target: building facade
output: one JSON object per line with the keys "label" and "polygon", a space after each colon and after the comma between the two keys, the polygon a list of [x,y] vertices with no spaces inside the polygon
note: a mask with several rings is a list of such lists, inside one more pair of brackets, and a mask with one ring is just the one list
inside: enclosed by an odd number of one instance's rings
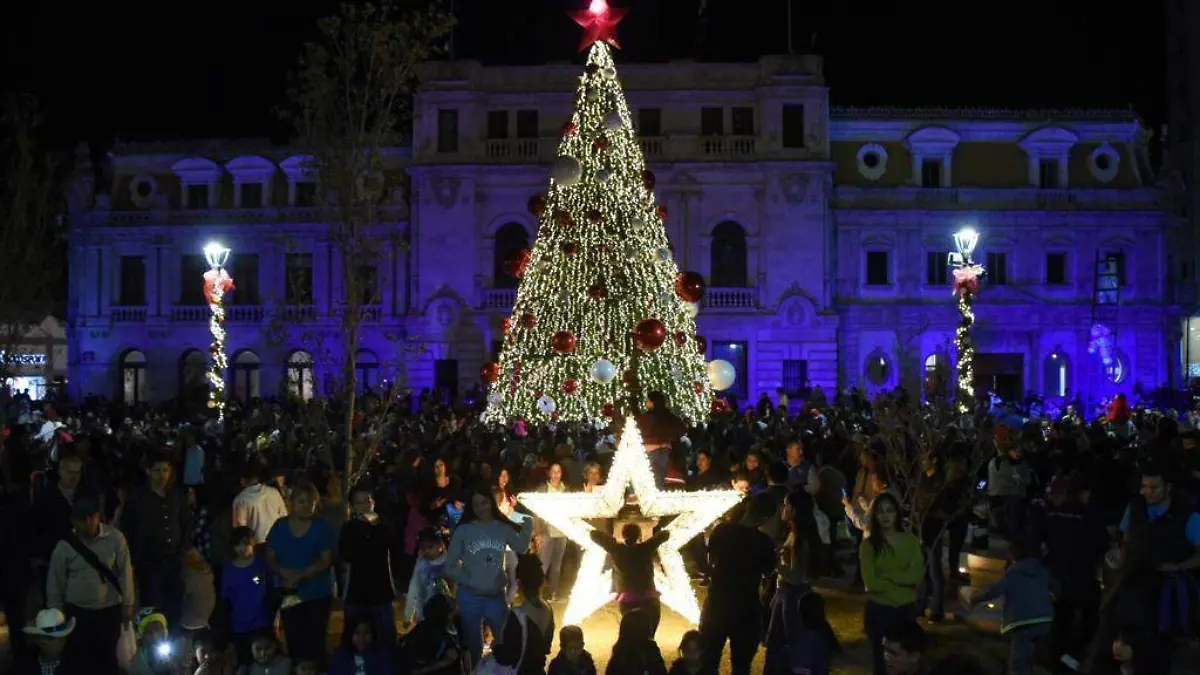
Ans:
{"label": "building facade", "polygon": [[1189,379],[1200,378],[1200,250],[1200,190],[1197,182],[1200,178],[1200,45],[1194,37],[1200,33],[1200,6],[1187,0],[1164,0],[1165,9],[1167,110],[1168,124],[1163,128],[1168,152],[1163,186],[1177,195],[1176,206],[1184,224],[1178,269],[1171,271],[1177,276],[1181,302],[1190,316],[1184,333],[1183,358]]}
{"label": "building facade", "polygon": [[[970,225],[982,234],[976,258],[990,270],[976,305],[979,385],[1003,395],[1105,395],[1141,383],[1148,389],[1180,380],[1182,326],[1169,275],[1180,222],[1155,183],[1145,131],[1132,111],[833,108],[817,56],[765,57],[755,64],[676,63],[619,67],[647,163],[654,169],[679,267],[701,272],[710,284],[697,322],[714,358],[726,358],[739,370],[734,393],[744,397],[840,386],[949,388],[955,314],[946,259],[956,230]],[[392,377],[412,387],[463,390],[477,382],[479,367],[499,348],[501,319],[511,311],[517,282],[506,273],[507,262],[536,238],[537,221],[525,208],[531,196],[545,190],[562,123],[570,117],[580,68],[576,65],[492,68],[461,61],[428,64],[416,95],[412,147],[394,151],[388,216],[405,244],[372,277],[380,290],[358,345],[338,344],[338,261],[315,215],[301,157],[267,146],[124,146],[112,152],[111,187],[97,193],[84,175],[72,215],[71,349],[73,394],[102,393],[138,400],[165,399],[201,382],[208,337],[201,295],[202,246],[214,238],[231,246],[235,284],[228,326],[232,393],[243,396],[332,392],[339,366],[310,344],[361,350],[360,376],[373,387]],[[1107,365],[1100,360],[1091,328],[1101,321],[1111,337]],[[1120,287],[1097,296],[1102,260]]]}

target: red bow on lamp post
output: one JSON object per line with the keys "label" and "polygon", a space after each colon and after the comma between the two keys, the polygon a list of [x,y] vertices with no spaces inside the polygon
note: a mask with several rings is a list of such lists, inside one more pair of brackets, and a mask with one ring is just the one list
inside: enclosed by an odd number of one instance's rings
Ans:
{"label": "red bow on lamp post", "polygon": [[573,11],[569,13],[576,22],[586,30],[580,44],[579,50],[583,51],[596,42],[603,42],[617,48],[621,48],[615,33],[616,27],[629,11],[627,8],[610,8],[606,0],[591,0],[588,9]]}
{"label": "red bow on lamp post", "polygon": [[979,290],[979,279],[984,269],[978,265],[966,265],[953,269],[953,291],[954,295],[961,295],[965,293],[972,295],[977,295]]}

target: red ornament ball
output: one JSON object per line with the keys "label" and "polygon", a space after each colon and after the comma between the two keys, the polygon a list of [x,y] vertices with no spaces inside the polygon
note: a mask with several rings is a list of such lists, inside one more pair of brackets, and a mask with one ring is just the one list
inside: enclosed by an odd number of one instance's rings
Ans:
{"label": "red ornament ball", "polygon": [[659,204],[656,210],[657,216],[663,221],[667,220],[668,216],[668,210],[665,204]]}
{"label": "red ornament ball", "polygon": [[729,403],[726,399],[719,397],[714,397],[711,402],[711,410],[714,415],[722,415],[728,413],[730,409]]}
{"label": "red ornament ball", "polygon": [[587,216],[589,223],[594,224],[592,225],[599,224],[603,219],[603,214],[600,210],[596,209],[588,210]]}
{"label": "red ornament ball", "polygon": [[697,302],[702,298],[705,288],[705,283],[703,278],[699,273],[692,271],[682,272],[676,277],[674,285],[675,290],[678,296],[686,302],[691,303]]}
{"label": "red ornament ball", "polygon": [[577,345],[577,337],[570,331],[558,331],[552,337],[552,348],[556,353],[564,355],[573,353]]}
{"label": "red ornament ball", "polygon": [[656,185],[656,176],[654,172],[649,169],[644,169],[642,172],[642,183],[646,190],[653,190]]}
{"label": "red ornament ball", "polygon": [[536,324],[536,318],[534,314],[527,312],[521,315],[521,323],[523,327],[528,328],[533,328]]}
{"label": "red ornament ball", "polygon": [[604,299],[607,295],[607,289],[603,281],[590,285],[586,291],[589,299],[596,300]]}
{"label": "red ornament ball", "polygon": [[544,214],[546,206],[546,199],[544,195],[538,194],[531,197],[528,201],[527,206],[529,211],[535,216],[540,217]]}
{"label": "red ornament ball", "polygon": [[578,242],[572,241],[568,241],[560,243],[560,249],[562,253],[568,256],[576,256],[580,248]]}
{"label": "red ornament ball", "polygon": [[612,419],[615,417],[616,411],[615,405],[612,403],[604,403],[601,408],[601,416],[608,419]]}
{"label": "red ornament ball", "polygon": [[573,121],[569,121],[563,124],[562,131],[563,136],[568,137],[572,137],[576,135],[578,130],[577,125]]}
{"label": "red ornament ball", "polygon": [[695,339],[697,351],[702,355],[707,354],[707,348],[708,344],[706,338],[700,335],[696,335]]}
{"label": "red ornament ball", "polygon": [[702,393],[704,388],[702,383],[698,381],[693,382],[693,387],[694,391],[698,394]]}
{"label": "red ornament ball", "polygon": [[512,321],[510,317],[505,317],[500,321],[500,326],[502,333],[506,335],[510,333],[512,326]]}
{"label": "red ornament ball", "polygon": [[627,387],[633,387],[637,383],[637,379],[636,372],[631,369],[624,371],[622,376],[622,380]]}
{"label": "red ornament ball", "polygon": [[610,149],[611,145],[611,141],[607,137],[602,135],[593,142],[593,149],[600,151],[606,151]]}
{"label": "red ornament ball", "polygon": [[587,65],[586,69],[587,75],[594,75],[599,72],[599,66],[594,63]]}
{"label": "red ornament ball", "polygon": [[532,255],[528,249],[522,249],[506,264],[506,270],[511,277],[519,279],[523,278],[530,264]]}
{"label": "red ornament ball", "polygon": [[574,379],[569,379],[563,382],[563,392],[568,395],[576,393],[578,391],[579,387],[578,381]]}
{"label": "red ornament ball", "polygon": [[498,381],[501,373],[501,368],[499,364],[495,362],[487,362],[480,368],[480,380],[486,384],[491,385]]}
{"label": "red ornament ball", "polygon": [[568,228],[574,226],[575,222],[569,212],[561,209],[556,209],[553,214],[555,222],[559,227]]}
{"label": "red ornament ball", "polygon": [[681,347],[685,345],[687,341],[687,337],[685,333],[681,331],[676,331],[673,336],[676,344]]}
{"label": "red ornament ball", "polygon": [[663,322],[655,318],[647,318],[638,322],[634,328],[634,340],[637,347],[645,351],[652,351],[660,347],[666,340],[668,333]]}

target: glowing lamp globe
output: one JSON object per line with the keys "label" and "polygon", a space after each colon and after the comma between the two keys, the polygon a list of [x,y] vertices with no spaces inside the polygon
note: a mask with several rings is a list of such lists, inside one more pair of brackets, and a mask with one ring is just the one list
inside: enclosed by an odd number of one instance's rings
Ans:
{"label": "glowing lamp globe", "polygon": [[979,233],[970,227],[962,229],[955,233],[953,237],[957,251],[964,260],[969,260],[977,245],[979,240]]}
{"label": "glowing lamp globe", "polygon": [[204,247],[204,253],[206,260],[210,267],[216,269],[224,267],[228,260],[231,250],[213,241]]}
{"label": "glowing lamp globe", "polygon": [[592,15],[604,15],[608,10],[608,5],[606,0],[591,0],[588,10]]}

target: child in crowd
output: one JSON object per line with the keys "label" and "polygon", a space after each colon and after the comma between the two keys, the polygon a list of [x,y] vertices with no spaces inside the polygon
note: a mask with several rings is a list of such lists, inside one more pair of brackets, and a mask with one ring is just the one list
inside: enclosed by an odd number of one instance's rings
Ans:
{"label": "child in crowd", "polygon": [[409,625],[416,621],[424,620],[423,609],[434,595],[440,594],[451,597],[450,587],[443,575],[446,558],[446,544],[440,532],[433,528],[425,528],[418,535],[419,558],[411,578],[405,604],[404,623]]}
{"label": "child in crowd", "polygon": [[393,675],[392,651],[389,645],[376,641],[374,625],[369,617],[361,617],[351,625],[347,625],[343,633],[342,646],[333,654],[329,668],[329,675]]}
{"label": "child in crowd", "polygon": [[292,675],[321,675],[319,666],[315,660],[308,658],[304,658],[297,661],[294,667]]}
{"label": "child in crowd", "polygon": [[579,626],[571,625],[562,628],[559,632],[559,644],[560,650],[558,654],[549,665],[548,675],[597,675],[597,670],[592,656],[585,648],[584,635],[582,630]]}
{"label": "child in crowd", "polygon": [[193,675],[235,675],[238,664],[232,654],[227,654],[225,648],[210,637],[202,636],[195,639],[194,644],[194,655],[196,666]]}
{"label": "child in crowd", "polygon": [[247,666],[254,661],[251,651],[251,643],[258,633],[271,630],[273,622],[269,600],[272,583],[269,567],[264,557],[255,554],[253,529],[244,526],[232,529],[231,537],[234,559],[222,569],[220,597],[228,605],[231,640],[236,649],[238,666]]}
{"label": "child in crowd", "polygon": [[1054,616],[1054,596],[1057,584],[1038,557],[1036,544],[1021,539],[1011,546],[1012,561],[1001,580],[972,600],[974,605],[1002,597],[1004,603],[1001,632],[1010,638],[1009,672],[1013,675],[1032,675],[1033,661],[1036,644],[1049,635]]}
{"label": "child in crowd", "polygon": [[701,634],[698,630],[690,630],[683,634],[679,647],[679,658],[674,661],[668,675],[715,675],[709,663],[704,659],[703,642]]}
{"label": "child in crowd", "polygon": [[279,653],[279,646],[272,634],[262,633],[255,636],[251,641],[252,660],[250,664],[240,666],[236,675],[291,675],[291,660]]}
{"label": "child in crowd", "polygon": [[175,675],[182,672],[181,660],[169,638],[167,621],[164,615],[151,607],[141,611],[135,619],[134,626],[138,641],[138,650],[129,671],[131,675]]}
{"label": "child in crowd", "polygon": [[458,675],[465,672],[471,672],[471,666],[463,661],[464,652],[454,620],[452,604],[447,596],[435,593],[423,609],[423,619],[400,640],[397,662],[401,675]]}

